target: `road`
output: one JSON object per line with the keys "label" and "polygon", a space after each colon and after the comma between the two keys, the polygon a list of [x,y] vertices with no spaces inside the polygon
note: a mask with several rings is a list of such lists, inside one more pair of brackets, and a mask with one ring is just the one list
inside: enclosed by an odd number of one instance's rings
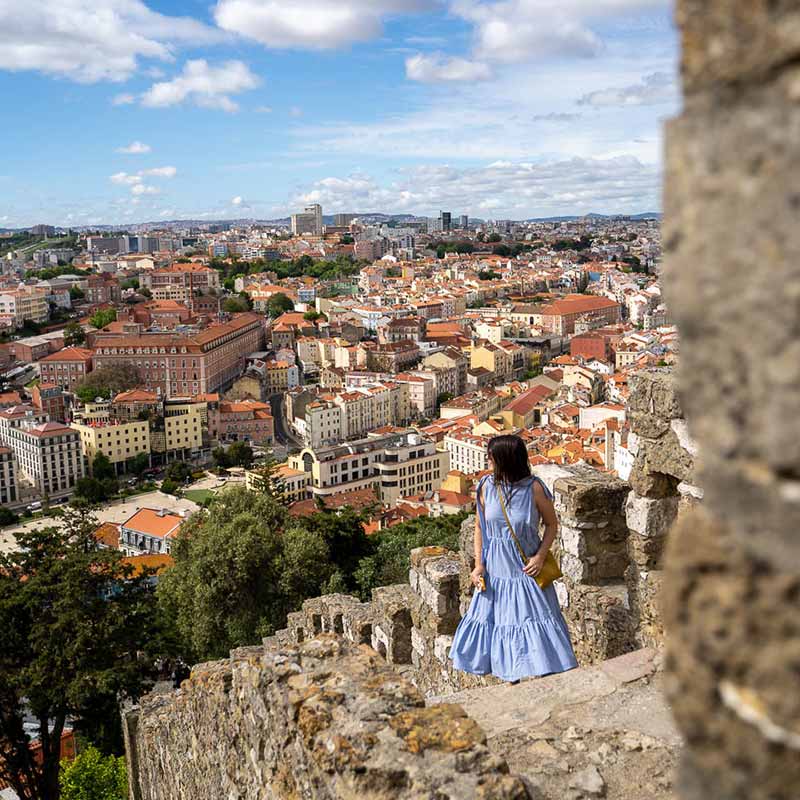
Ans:
{"label": "road", "polygon": [[274,422],[275,438],[278,443],[284,445],[288,448],[302,449],[305,446],[289,428],[284,413],[284,395],[280,393],[274,394],[269,397]]}

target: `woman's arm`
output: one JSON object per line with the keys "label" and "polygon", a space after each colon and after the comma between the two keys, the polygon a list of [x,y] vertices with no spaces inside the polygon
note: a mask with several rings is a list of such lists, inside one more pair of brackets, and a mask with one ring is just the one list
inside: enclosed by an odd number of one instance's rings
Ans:
{"label": "woman's arm", "polygon": [[[475,566],[470,576],[473,584],[480,589],[480,578],[484,575],[485,571],[483,563],[482,540],[482,531],[480,521],[480,513],[476,507],[474,538],[474,558]],[[476,503],[483,507],[483,500],[481,492],[479,491],[476,498]]]}
{"label": "woman's arm", "polygon": [[535,481],[533,487],[535,504],[545,528],[539,549],[535,555],[530,559],[524,568],[524,572],[532,577],[538,575],[542,568],[545,560],[558,532],[558,521],[553,503],[547,496],[538,481]]}

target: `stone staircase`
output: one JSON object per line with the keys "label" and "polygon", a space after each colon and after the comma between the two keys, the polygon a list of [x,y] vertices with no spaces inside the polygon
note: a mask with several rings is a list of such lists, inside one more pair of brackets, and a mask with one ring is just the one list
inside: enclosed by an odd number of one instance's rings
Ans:
{"label": "stone staircase", "polygon": [[504,684],[470,689],[427,699],[429,707],[444,703],[457,703],[486,733],[489,749],[508,764],[511,774],[522,777],[533,800],[574,800],[603,797],[613,800],[672,800],[672,775],[682,744],[661,690],[660,653],[646,648],[590,666],[553,676],[525,680],[517,685]]}

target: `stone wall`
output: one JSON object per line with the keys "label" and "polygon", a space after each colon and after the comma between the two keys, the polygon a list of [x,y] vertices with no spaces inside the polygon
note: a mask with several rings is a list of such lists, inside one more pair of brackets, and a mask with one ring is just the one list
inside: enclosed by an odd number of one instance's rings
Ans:
{"label": "stone wall", "polygon": [[300,798],[382,800],[395,797],[412,798],[520,800],[530,797],[521,779],[508,775],[506,763],[489,752],[483,731],[458,705],[446,704],[425,709],[422,695],[369,647],[351,644],[333,633],[291,647],[269,641],[268,645],[235,650],[230,660],[198,665],[179,691],[149,696],[124,716],[131,800],[175,800],[179,798],[237,798],[241,800],[296,800]]}
{"label": "stone wall", "polygon": [[797,798],[800,793],[800,417],[800,229],[797,223],[800,177],[800,70],[800,13],[796,2],[785,0],[679,0],[677,6],[683,41],[684,108],[679,118],[668,124],[665,211],[665,294],[681,333],[680,397],[703,456],[698,478],[705,491],[704,505],[680,519],[670,538],[665,586],[665,617],[669,633],[668,667],[671,704],[689,745],[682,796],[726,800]]}

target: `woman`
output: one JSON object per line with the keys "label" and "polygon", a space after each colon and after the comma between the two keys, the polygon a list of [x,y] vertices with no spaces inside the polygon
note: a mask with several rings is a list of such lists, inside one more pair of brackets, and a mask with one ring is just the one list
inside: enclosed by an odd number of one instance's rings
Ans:
{"label": "woman", "polygon": [[[523,677],[542,675],[569,670],[577,666],[567,628],[552,584],[543,590],[535,580],[555,539],[558,524],[550,492],[539,479],[532,477],[526,447],[520,436],[506,435],[493,438],[489,444],[489,458],[494,472],[480,481],[477,488],[477,513],[474,539],[475,565],[470,577],[476,589],[469,608],[458,626],[450,652],[455,669],[476,674],[492,674],[506,681],[517,683]],[[506,511],[527,559],[524,564],[511,535],[500,500],[500,491],[505,501]],[[538,532],[540,517],[546,526],[540,542]]]}

